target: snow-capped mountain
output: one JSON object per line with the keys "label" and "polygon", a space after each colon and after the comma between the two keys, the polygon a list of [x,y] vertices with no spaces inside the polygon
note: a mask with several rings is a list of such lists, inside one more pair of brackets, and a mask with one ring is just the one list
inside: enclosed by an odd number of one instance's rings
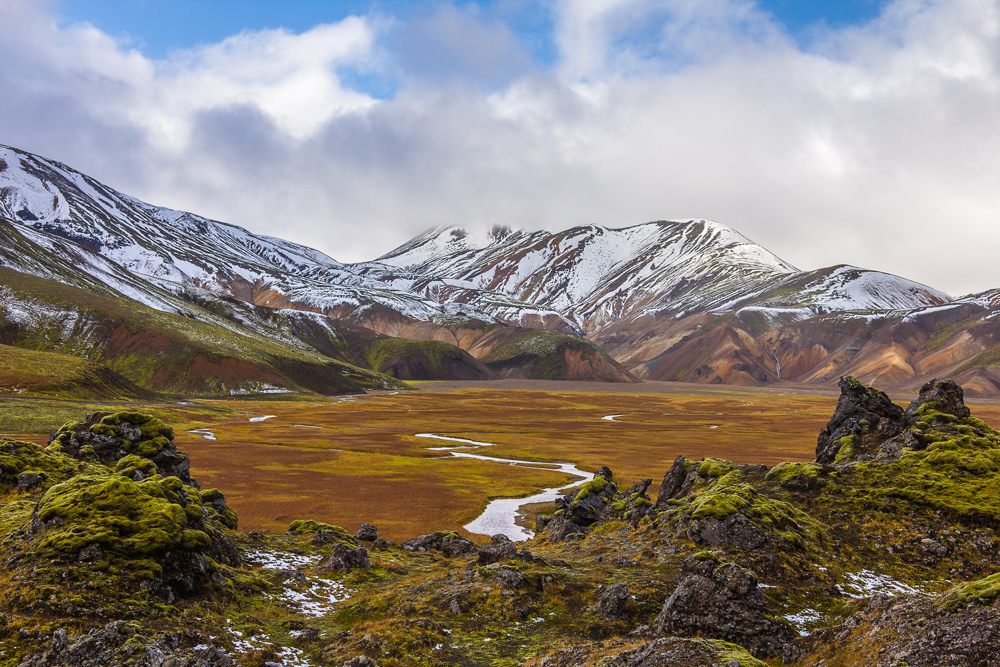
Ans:
{"label": "snow-capped mountain", "polygon": [[[255,235],[240,227],[211,220],[190,213],[149,205],[115,190],[63,164],[5,146],[0,146],[0,216],[18,223],[15,230],[53,255],[71,262],[110,287],[157,310],[178,310],[159,291],[175,292],[189,284],[259,305],[294,308],[343,315],[360,308],[380,305],[418,320],[464,313],[469,309],[438,303],[364,277],[317,250],[269,236]],[[62,241],[70,241],[75,246],[72,250]]]}
{"label": "snow-capped mountain", "polygon": [[706,311],[724,313],[748,307],[775,310],[808,318],[818,312],[909,309],[945,303],[950,297],[931,288],[890,274],[844,266],[804,273],[720,222],[701,220],[651,222],[615,230],[590,224],[558,233],[513,231],[499,227],[479,236],[455,227],[443,227],[423,234],[377,260],[431,281],[450,279],[492,293],[499,293],[556,310],[583,332],[593,333],[612,323],[648,314],[681,316]]}
{"label": "snow-capped mountain", "polygon": [[[291,356],[321,354],[353,363],[376,356],[360,350],[378,335],[449,342],[482,359],[525,329],[548,329],[585,337],[641,377],[704,382],[764,383],[779,380],[822,382],[847,369],[867,380],[914,381],[939,371],[973,373],[983,393],[1000,389],[1000,327],[992,322],[1000,310],[997,290],[954,300],[931,287],[885,273],[845,265],[803,272],[724,224],[706,220],[655,221],[621,228],[587,225],[557,232],[516,230],[504,226],[476,232],[448,226],[430,230],[374,261],[345,265],[317,250],[189,213],[151,205],[119,192],[63,164],[13,148],[0,146],[0,267],[102,296],[102,312],[114,311],[107,299],[134,303],[216,328],[197,332],[199,349],[208,349],[223,329],[235,336],[296,348]],[[38,298],[34,302],[8,280],[8,290],[0,290],[0,325],[6,339],[25,345],[24,331],[34,331],[31,345],[46,346],[44,330],[24,303],[38,303],[41,312],[60,312],[62,330],[82,315]],[[263,346],[230,342],[234,355]],[[344,332],[349,330],[354,352],[345,353]],[[88,326],[101,324],[93,311]]]}

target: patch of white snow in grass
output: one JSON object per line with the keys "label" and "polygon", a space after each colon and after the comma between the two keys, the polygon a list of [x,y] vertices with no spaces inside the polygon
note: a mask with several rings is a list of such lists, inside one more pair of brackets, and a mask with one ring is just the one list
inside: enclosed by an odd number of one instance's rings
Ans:
{"label": "patch of white snow in grass", "polygon": [[892,596],[902,594],[926,594],[924,591],[894,579],[888,575],[878,574],[870,570],[862,570],[856,573],[845,573],[846,582],[835,587],[842,593],[850,597],[858,599],[868,597],[877,593],[886,594]]}

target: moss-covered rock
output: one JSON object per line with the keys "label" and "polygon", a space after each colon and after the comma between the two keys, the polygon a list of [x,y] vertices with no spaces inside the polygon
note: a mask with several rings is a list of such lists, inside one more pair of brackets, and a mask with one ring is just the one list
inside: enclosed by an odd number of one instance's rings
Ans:
{"label": "moss-covered rock", "polygon": [[788,502],[767,496],[749,483],[715,484],[680,501],[674,501],[675,505],[662,514],[663,518],[677,523],[689,538],[698,543],[713,546],[733,546],[741,548],[758,548],[766,544],[804,549],[826,540],[829,535],[825,526]]}
{"label": "moss-covered rock", "polygon": [[963,608],[975,604],[991,604],[1000,597],[1000,572],[994,574],[979,580],[958,585],[951,589],[941,597],[939,603],[943,608],[951,610]]}
{"label": "moss-covered rock", "polygon": [[324,542],[342,543],[353,546],[357,545],[357,540],[345,529],[339,526],[308,519],[293,520],[285,533],[289,535],[311,535],[316,542]]}
{"label": "moss-covered rock", "polygon": [[16,440],[2,439],[0,443],[0,492],[15,490],[27,491],[36,488],[46,488],[52,484],[63,481],[82,470],[83,466],[73,458],[54,452],[49,452],[35,444]]}
{"label": "moss-covered rock", "polygon": [[833,416],[817,438],[816,461],[822,464],[843,463],[876,450],[880,444],[900,433],[905,426],[904,411],[882,391],[865,385],[852,377],[846,376],[839,381],[841,393]]}
{"label": "moss-covered rock", "polygon": [[[40,500],[29,509],[15,502],[3,508],[3,525],[18,524],[7,537],[18,558],[7,562],[14,580],[38,594],[22,595],[17,604],[58,604],[66,600],[77,609],[103,604],[105,594],[113,592],[132,600],[163,598],[169,600],[199,591],[214,578],[219,565],[238,566],[242,561],[229,532],[237,527],[237,519],[219,490],[199,491],[187,475],[187,457],[174,449],[173,429],[156,418],[129,411],[106,415],[91,415],[82,422],[70,422],[54,433],[47,448],[14,441],[0,441],[0,483],[23,480],[26,474],[44,478]],[[163,475],[164,470],[182,471],[184,477]]]}
{"label": "moss-covered rock", "polygon": [[[135,412],[118,412],[110,414],[94,413],[81,422],[70,422],[62,426],[49,438],[48,451],[62,453],[81,460],[98,462],[107,465],[117,465],[118,461],[131,456],[149,460],[155,465],[157,473],[163,476],[176,476],[186,483],[191,483],[189,472],[189,462],[186,456],[178,451],[173,443],[174,429],[153,416]],[[137,470],[142,472],[142,468],[136,465],[134,459],[130,459],[131,463],[127,465],[127,471],[133,477]]]}

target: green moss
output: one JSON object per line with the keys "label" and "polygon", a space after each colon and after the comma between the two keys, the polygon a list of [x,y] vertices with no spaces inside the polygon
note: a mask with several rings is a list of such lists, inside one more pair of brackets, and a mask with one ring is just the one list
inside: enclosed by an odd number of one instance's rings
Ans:
{"label": "green moss", "polygon": [[291,522],[286,532],[289,534],[309,534],[314,533],[320,530],[325,530],[346,533],[347,531],[341,527],[328,524],[312,520],[307,520],[299,519]]}
{"label": "green moss", "polygon": [[234,510],[224,504],[225,500],[224,496],[220,490],[214,488],[206,490],[200,492],[200,496],[205,509],[213,520],[217,521],[231,530],[236,530],[238,527],[238,518]]}
{"label": "green moss", "polygon": [[35,503],[31,501],[24,500],[22,501],[15,501],[0,505],[0,531],[6,533],[15,530],[30,520]]}
{"label": "green moss", "polygon": [[128,455],[119,460],[115,466],[115,472],[132,479],[136,477],[135,473],[139,472],[142,477],[151,477],[157,473],[156,465],[151,460],[134,455]]}
{"label": "green moss", "polygon": [[779,484],[792,479],[815,479],[819,474],[822,469],[822,465],[812,462],[784,462],[778,464],[765,475],[765,481]]}
{"label": "green moss", "polygon": [[726,664],[735,659],[741,667],[767,667],[767,664],[751,655],[747,650],[740,646],[732,643],[721,640],[700,640],[710,643],[718,652],[718,659],[720,664]]}
{"label": "green moss", "polygon": [[721,562],[720,561],[719,557],[715,554],[711,552],[707,551],[700,551],[695,553],[692,557],[697,561],[712,561],[717,563]]}
{"label": "green moss", "polygon": [[744,483],[726,485],[715,485],[703,491],[694,494],[674,509],[669,510],[665,513],[668,517],[677,518],[684,515],[695,521],[710,518],[722,520],[738,513],[744,515],[761,533],[776,535],[797,548],[807,548],[811,543],[827,541],[827,530],[823,525],[787,502],[765,496],[752,486]]}
{"label": "green moss", "polygon": [[57,452],[49,452],[35,444],[16,440],[4,439],[0,441],[0,491],[16,486],[18,476],[23,473],[39,474],[43,479],[43,487],[66,479],[81,469],[80,464],[72,458]]}
{"label": "green moss", "polygon": [[97,544],[106,552],[132,557],[153,556],[174,549],[193,551],[203,549],[210,541],[207,533],[189,527],[189,517],[184,508],[169,499],[178,495],[170,478],[164,480],[154,478],[138,483],[120,476],[104,477],[82,475],[50,488],[39,502],[36,512],[37,519],[45,526],[38,548],[43,552],[73,554],[92,544]]}
{"label": "green moss", "polygon": [[857,436],[853,435],[849,435],[841,438],[834,443],[839,447],[834,459],[834,463],[841,463],[850,460],[856,456],[855,447]]}
{"label": "green moss", "polygon": [[591,480],[580,485],[577,495],[574,499],[573,504],[578,503],[586,499],[593,494],[598,494],[605,490],[609,483],[603,476],[598,476]]}
{"label": "green moss", "polygon": [[852,497],[868,508],[881,507],[886,497],[907,505],[943,511],[961,520],[1000,522],[1000,434],[980,420],[971,418],[955,419],[924,406],[917,414],[928,427],[914,433],[914,437],[926,445],[926,449],[906,450],[897,461],[886,463],[865,462],[843,470],[840,481],[841,492]]}
{"label": "green moss", "polygon": [[351,544],[356,544],[356,540],[342,527],[312,520],[293,520],[285,534],[296,535],[309,535],[314,534],[320,531],[324,531],[328,538],[333,540]]}
{"label": "green moss", "polygon": [[698,472],[699,477],[708,479],[713,478],[721,478],[734,469],[734,465],[731,461],[717,458],[705,458],[701,463]]}
{"label": "green moss", "polygon": [[942,598],[940,603],[945,609],[952,610],[961,609],[973,604],[989,604],[1000,598],[1000,571],[983,579],[959,585],[949,590]]}

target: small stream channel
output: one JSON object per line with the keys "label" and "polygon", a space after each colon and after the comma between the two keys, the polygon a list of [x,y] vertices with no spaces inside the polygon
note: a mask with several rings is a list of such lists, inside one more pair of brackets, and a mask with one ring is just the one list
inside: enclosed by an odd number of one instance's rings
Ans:
{"label": "small stream channel", "polygon": [[492,500],[478,518],[463,527],[471,533],[485,535],[504,534],[515,542],[530,539],[534,532],[516,524],[516,520],[520,513],[520,508],[528,504],[553,502],[568,490],[591,478],[594,474],[578,469],[573,463],[546,463],[488,456],[460,450],[476,449],[494,446],[495,443],[490,443],[429,433],[419,433],[414,437],[433,439],[456,443],[452,445],[428,448],[429,450],[447,452],[454,457],[474,459],[504,463],[512,466],[563,472],[580,478],[562,487],[549,488],[531,496],[518,498],[501,498]]}

